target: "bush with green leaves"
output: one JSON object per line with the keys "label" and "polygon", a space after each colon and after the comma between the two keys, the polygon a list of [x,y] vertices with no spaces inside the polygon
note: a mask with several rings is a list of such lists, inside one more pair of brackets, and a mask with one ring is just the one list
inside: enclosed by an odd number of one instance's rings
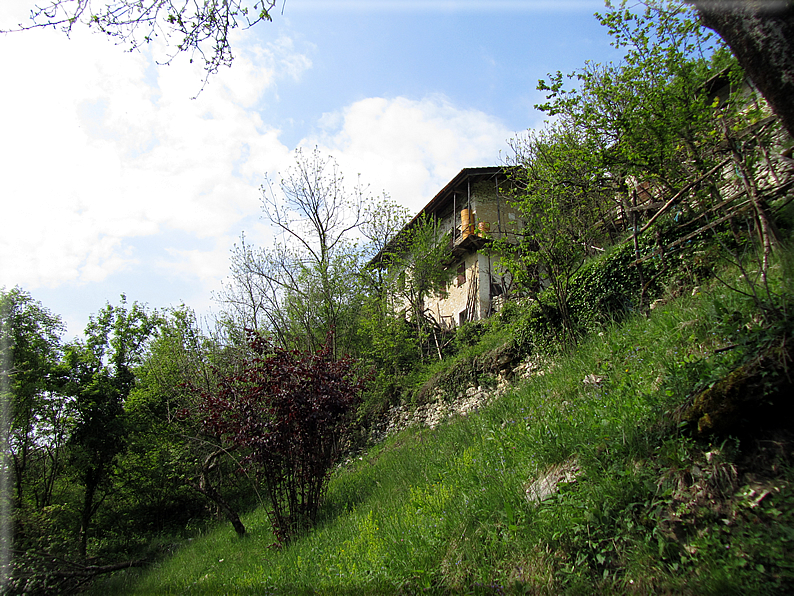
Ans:
{"label": "bush with green leaves", "polygon": [[[527,355],[540,352],[554,351],[558,345],[556,341],[555,325],[559,325],[559,317],[554,316],[555,310],[552,297],[547,294],[541,294],[536,301],[530,302],[521,315],[512,325],[513,334],[512,341],[520,355]],[[547,301],[545,309],[537,303],[543,300]]]}
{"label": "bush with green leaves", "polygon": [[481,338],[486,331],[488,326],[486,322],[482,320],[471,321],[464,324],[457,328],[455,332],[455,343],[458,348],[469,346],[472,346],[479,342]]}

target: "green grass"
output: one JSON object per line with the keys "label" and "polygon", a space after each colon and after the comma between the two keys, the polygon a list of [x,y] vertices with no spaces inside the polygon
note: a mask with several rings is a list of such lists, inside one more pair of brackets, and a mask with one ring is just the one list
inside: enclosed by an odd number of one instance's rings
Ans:
{"label": "green grass", "polygon": [[[240,540],[227,524],[183,545],[174,553],[143,571],[130,570],[97,585],[93,593],[146,594],[508,594],[739,593],[785,593],[794,583],[794,477],[785,457],[774,460],[776,474],[763,477],[770,494],[754,505],[758,493],[740,475],[750,445],[733,438],[698,443],[674,423],[671,412],[695,391],[723,375],[747,357],[761,339],[726,350],[757,321],[751,301],[718,285],[708,293],[679,299],[590,337],[571,353],[558,356],[543,372],[479,412],[435,429],[411,429],[390,438],[334,474],[319,524],[310,534],[276,551],[264,509],[243,518],[250,535]],[[568,462],[579,474],[540,504],[526,499],[527,486],[551,467]],[[584,384],[587,375],[598,375],[599,384]]]}

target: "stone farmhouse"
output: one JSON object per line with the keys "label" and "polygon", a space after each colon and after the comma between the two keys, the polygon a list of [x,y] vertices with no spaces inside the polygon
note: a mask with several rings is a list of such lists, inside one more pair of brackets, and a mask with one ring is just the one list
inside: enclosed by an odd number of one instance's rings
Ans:
{"label": "stone farmhouse", "polygon": [[431,316],[443,328],[451,328],[473,320],[484,318],[499,310],[512,285],[510,276],[497,266],[498,257],[490,248],[494,240],[504,238],[514,240],[523,227],[520,212],[508,204],[507,198],[499,189],[509,181],[503,167],[478,167],[463,169],[429,201],[427,205],[396,235],[390,244],[398,246],[401,236],[424,215],[436,218],[440,223],[442,231],[450,234],[449,259],[446,266],[454,271],[455,275],[444,292],[425,300],[425,314]]}

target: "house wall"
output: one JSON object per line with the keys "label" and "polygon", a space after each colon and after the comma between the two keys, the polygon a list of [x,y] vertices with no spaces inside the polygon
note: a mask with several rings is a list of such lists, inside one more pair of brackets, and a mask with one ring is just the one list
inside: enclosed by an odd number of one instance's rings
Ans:
{"label": "house wall", "polygon": [[459,238],[465,231],[462,224],[461,215],[462,210],[467,209],[471,211],[470,221],[477,233],[479,223],[484,222],[488,224],[490,238],[498,239],[505,235],[514,236],[516,231],[520,230],[523,225],[520,212],[513,207],[508,205],[506,197],[497,194],[496,183],[492,180],[472,183],[470,196],[468,187],[461,188],[456,191],[454,200],[450,199],[443,207],[433,214],[440,219],[442,228],[444,232],[455,230],[455,236]]}
{"label": "house wall", "polygon": [[490,256],[481,250],[477,255],[479,276],[478,299],[479,302],[478,307],[477,318],[484,318],[491,315],[491,311],[492,265]]}
{"label": "house wall", "polygon": [[469,320],[477,320],[489,316],[495,312],[491,304],[493,296],[500,295],[509,290],[510,282],[509,276],[498,268],[498,256],[490,254],[484,250],[477,252],[470,252],[451,264],[450,269],[455,273],[462,265],[466,280],[457,275],[453,277],[444,294],[432,296],[426,300],[426,307],[433,316],[442,326],[449,327],[457,326]]}
{"label": "house wall", "polygon": [[471,318],[480,318],[480,298],[479,294],[480,280],[480,274],[479,261],[477,253],[469,253],[450,267],[456,272],[461,264],[464,269],[465,280],[460,284],[456,276],[448,283],[445,295],[431,297],[426,302],[426,307],[438,322],[445,327],[452,327],[460,325],[463,313],[466,321]]}
{"label": "house wall", "polygon": [[[498,193],[497,179],[492,178],[474,182],[467,180],[456,187],[440,205],[436,205],[430,213],[440,221],[442,232],[452,232],[452,254],[458,256],[448,264],[454,275],[462,267],[465,277],[455,275],[442,294],[429,297],[425,300],[426,312],[434,317],[444,327],[453,327],[469,320],[476,320],[492,315],[492,297],[508,291],[510,284],[509,276],[499,270],[497,263],[498,256],[489,253],[487,244],[465,240],[465,235],[471,233],[495,240],[503,238],[516,239],[516,234],[524,225],[519,211],[508,205],[506,197]],[[470,209],[470,223],[474,229],[464,229],[461,216],[464,209]],[[487,231],[481,232],[478,225],[485,221]],[[483,246],[477,251],[471,244]],[[464,252],[464,246],[469,246],[468,252]]]}

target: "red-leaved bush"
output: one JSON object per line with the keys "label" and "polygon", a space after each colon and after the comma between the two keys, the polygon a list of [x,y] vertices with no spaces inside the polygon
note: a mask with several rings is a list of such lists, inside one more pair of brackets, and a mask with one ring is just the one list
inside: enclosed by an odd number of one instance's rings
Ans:
{"label": "red-leaved bush", "polygon": [[236,375],[220,378],[216,393],[204,393],[200,411],[205,432],[244,453],[242,464],[258,478],[271,503],[270,517],[277,540],[282,544],[313,525],[326,490],[329,474],[339,458],[341,443],[350,422],[350,416],[358,402],[364,381],[355,374],[353,359],[331,359],[330,341],[317,353],[277,348],[254,332],[247,332],[252,355],[245,360]]}

